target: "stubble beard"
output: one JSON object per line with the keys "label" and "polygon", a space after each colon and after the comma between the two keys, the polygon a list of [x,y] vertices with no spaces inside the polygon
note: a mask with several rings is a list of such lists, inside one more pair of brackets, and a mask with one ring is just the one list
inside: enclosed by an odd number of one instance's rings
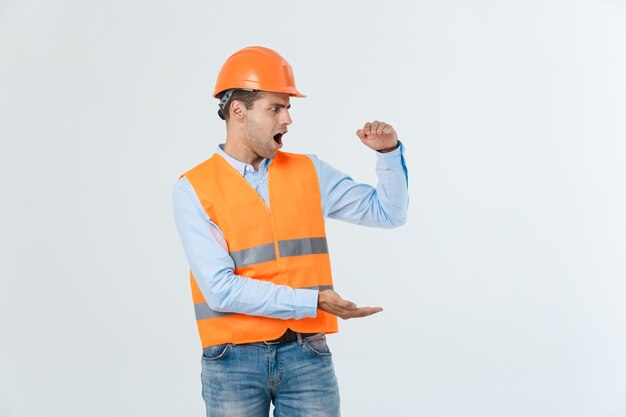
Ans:
{"label": "stubble beard", "polygon": [[248,133],[248,141],[250,149],[258,156],[265,159],[273,159],[276,155],[276,150],[274,147],[274,142],[272,137],[270,142],[262,138],[260,134],[257,133],[258,130],[253,126],[247,127]]}
{"label": "stubble beard", "polygon": [[256,135],[252,135],[248,137],[251,150],[258,156],[262,158],[272,158],[275,156],[275,152],[273,148],[273,143],[269,143],[261,137]]}

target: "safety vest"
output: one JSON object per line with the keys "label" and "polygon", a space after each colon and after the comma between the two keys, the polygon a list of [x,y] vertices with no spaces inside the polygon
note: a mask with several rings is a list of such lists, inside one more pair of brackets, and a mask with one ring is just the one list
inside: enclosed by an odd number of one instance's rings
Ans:
{"label": "safety vest", "polygon": [[[222,157],[217,154],[184,174],[194,188],[201,204],[210,218],[222,231],[235,266],[234,273],[248,278],[261,280],[292,287],[324,290],[332,287],[332,279],[317,172],[310,158],[304,155],[286,153],[278,151],[268,170],[269,207],[248,182]],[[338,331],[337,318],[318,309],[316,318],[291,319],[287,320],[216,311],[209,307],[194,278],[191,273],[191,287],[198,329],[203,347],[227,343],[239,344],[277,339],[289,328],[296,332],[309,333],[320,332],[333,333]]]}

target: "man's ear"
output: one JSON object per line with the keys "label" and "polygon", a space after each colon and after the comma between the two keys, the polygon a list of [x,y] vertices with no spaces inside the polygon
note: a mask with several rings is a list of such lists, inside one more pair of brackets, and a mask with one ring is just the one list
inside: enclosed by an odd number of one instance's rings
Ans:
{"label": "man's ear", "polygon": [[240,120],[243,119],[246,110],[244,105],[242,101],[237,100],[233,100],[230,105],[230,117],[233,118]]}

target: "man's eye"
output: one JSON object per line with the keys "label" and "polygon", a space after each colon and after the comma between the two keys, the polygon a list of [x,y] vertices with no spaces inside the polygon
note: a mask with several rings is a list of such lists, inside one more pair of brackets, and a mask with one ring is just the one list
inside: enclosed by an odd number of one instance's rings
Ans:
{"label": "man's eye", "polygon": [[271,111],[276,112],[278,111],[278,107],[271,107],[271,109],[270,107]]}

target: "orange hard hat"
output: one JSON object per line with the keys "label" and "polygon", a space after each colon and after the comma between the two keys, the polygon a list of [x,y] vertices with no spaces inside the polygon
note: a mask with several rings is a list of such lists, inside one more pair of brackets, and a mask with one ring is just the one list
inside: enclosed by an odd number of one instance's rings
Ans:
{"label": "orange hard hat", "polygon": [[226,90],[237,89],[260,90],[272,92],[285,93],[295,97],[306,97],[296,89],[292,69],[288,62],[274,50],[258,46],[244,48],[236,52],[225,61],[218,75],[213,97]]}

